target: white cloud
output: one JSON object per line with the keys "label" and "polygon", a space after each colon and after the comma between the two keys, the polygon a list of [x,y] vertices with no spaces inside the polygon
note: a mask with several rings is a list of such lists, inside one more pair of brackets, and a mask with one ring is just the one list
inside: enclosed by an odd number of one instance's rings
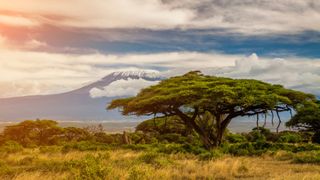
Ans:
{"label": "white cloud", "polygon": [[38,0],[26,0],[22,1],[16,0],[9,2],[5,0],[0,0],[1,5],[0,9],[14,11],[24,13],[38,14],[35,19],[44,23],[52,23],[62,25],[77,27],[111,28],[156,28],[154,29],[163,28],[169,28],[184,24],[190,20],[193,16],[192,10],[184,9],[173,9],[157,0],[111,0],[107,1],[101,0],[93,0],[89,1],[83,0],[71,0],[60,2],[61,1]]}
{"label": "white cloud", "polygon": [[[203,69],[202,63],[205,63],[208,67],[220,67],[234,64],[234,59],[239,56],[234,56],[215,54],[211,54],[188,52],[175,52],[169,53],[147,54],[109,55],[97,54],[75,55],[52,53],[24,51],[2,49],[0,52],[0,71],[2,75],[0,78],[0,83],[3,89],[0,93],[0,97],[9,97],[21,95],[44,94],[64,92],[83,86],[85,84],[98,80],[114,71],[131,70],[156,69],[160,68],[165,75],[169,75],[186,72],[190,69]],[[11,81],[15,84],[19,84],[19,88],[15,89],[16,85],[12,85]]]}
{"label": "white cloud", "polygon": [[149,81],[142,79],[130,79],[130,78],[127,80],[118,80],[101,89],[95,88],[91,89],[90,91],[90,95],[92,98],[105,97],[110,97],[129,96],[134,96],[142,89],[149,86],[157,84],[160,81]]}
{"label": "white cloud", "polygon": [[283,33],[295,33],[303,31],[320,31],[320,1],[316,0],[305,0],[301,1],[293,0],[248,0],[244,1],[224,0],[204,0],[200,1],[188,0],[111,0],[107,1],[101,0],[93,0],[89,1],[83,0],[53,1],[47,0],[13,0],[9,1],[5,0],[0,0],[1,5],[0,10],[15,12],[22,15],[18,16],[3,15],[2,21],[9,22],[14,22],[14,24],[31,24],[35,22],[39,23],[48,24],[77,27],[94,28],[137,28],[160,29],[169,29],[178,28],[187,29],[191,28],[199,29],[222,28],[232,32],[248,34]]}
{"label": "white cloud", "polygon": [[286,59],[276,59],[260,58],[255,55],[248,57],[241,55],[230,55],[214,53],[179,52],[148,54],[109,55],[97,54],[72,55],[53,53],[22,51],[18,51],[2,49],[0,52],[0,71],[2,75],[0,78],[0,97],[8,97],[24,95],[59,93],[75,89],[87,84],[98,80],[112,72],[126,70],[139,70],[150,69],[159,70],[162,76],[171,76],[185,73],[191,70],[200,70],[207,74],[232,77],[237,78],[252,78],[285,85],[287,87],[314,93],[320,95],[320,59],[313,59],[290,57]]}
{"label": "white cloud", "polygon": [[286,87],[320,95],[320,61],[318,60],[296,58],[284,59],[275,59],[259,58],[255,53],[247,58],[244,58],[237,60],[234,66],[219,68],[216,69],[216,74],[222,76],[237,78],[249,78],[261,80],[269,82],[275,84],[281,84],[286,86]]}

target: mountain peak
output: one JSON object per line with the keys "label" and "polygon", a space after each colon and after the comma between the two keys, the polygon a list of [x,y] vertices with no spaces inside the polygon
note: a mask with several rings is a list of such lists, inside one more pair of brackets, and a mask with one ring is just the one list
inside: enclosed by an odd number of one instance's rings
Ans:
{"label": "mountain peak", "polygon": [[159,72],[154,70],[131,70],[127,71],[120,71],[114,72],[110,74],[111,76],[125,78],[139,78],[156,79],[160,79],[161,77]]}

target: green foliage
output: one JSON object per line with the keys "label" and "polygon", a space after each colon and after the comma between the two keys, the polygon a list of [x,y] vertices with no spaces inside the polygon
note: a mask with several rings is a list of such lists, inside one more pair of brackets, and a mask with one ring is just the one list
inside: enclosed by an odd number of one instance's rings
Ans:
{"label": "green foliage", "polygon": [[187,137],[185,137],[179,134],[173,133],[169,133],[167,134],[159,135],[158,138],[160,142],[178,143],[182,144],[187,142]]}
{"label": "green foliage", "polygon": [[[110,156],[108,152],[103,154],[99,153],[98,155],[89,154],[84,157],[77,160],[61,161],[56,160],[52,161],[37,160],[37,163],[33,166],[32,166],[27,170],[31,171],[36,170],[34,169],[39,170],[43,172],[57,172],[59,173],[67,171],[67,172],[71,173],[71,179],[105,179],[108,175],[110,171],[110,168],[106,165],[104,161],[108,160]],[[31,165],[29,164],[33,162],[38,158],[27,157],[20,161],[20,165],[26,164]]]}
{"label": "green foliage", "polygon": [[103,132],[98,132],[100,133],[95,133],[94,136],[94,140],[97,142],[108,144],[112,144],[117,142],[117,140],[114,136],[114,135],[107,134]]}
{"label": "green foliage", "polygon": [[0,147],[0,151],[10,153],[15,153],[19,152],[23,150],[23,147],[18,143],[14,141],[7,141],[1,146]]}
{"label": "green foliage", "polygon": [[284,132],[280,133],[279,137],[278,142],[289,143],[299,143],[303,141],[301,140],[303,140],[301,135],[299,133],[291,132]]}
{"label": "green foliage", "polygon": [[62,148],[63,147],[54,145],[52,146],[41,146],[39,147],[39,151],[42,153],[51,153],[49,154],[53,153],[56,153],[61,152]]}
{"label": "green foliage", "polygon": [[147,178],[148,172],[140,168],[134,167],[130,169],[129,175],[128,179],[131,180],[142,180],[147,179],[145,180],[149,179]]}
{"label": "green foliage", "polygon": [[181,153],[185,153],[188,151],[182,146],[184,145],[178,144],[162,144],[157,147],[157,152],[169,154]]}
{"label": "green foliage", "polygon": [[73,127],[67,127],[63,129],[63,136],[68,142],[73,141],[82,141],[89,140],[90,138],[90,133],[86,130],[81,128]]}
{"label": "green foliage", "polygon": [[235,134],[229,133],[228,135],[227,133],[226,139],[228,142],[233,143],[242,143],[247,141],[246,137],[240,134]]}
{"label": "green foliage", "polygon": [[80,172],[75,177],[75,179],[84,179],[101,180],[106,179],[110,171],[110,169],[102,163],[105,157],[100,154],[99,156],[88,155],[84,157],[81,161],[76,163],[78,168]]}
{"label": "green foliage", "polygon": [[62,152],[69,152],[71,150],[86,151],[90,151],[105,150],[110,149],[109,145],[101,143],[88,141],[79,141],[81,142],[69,143],[64,145],[62,149]]}
{"label": "green foliage", "polygon": [[222,150],[216,149],[202,153],[198,155],[200,161],[201,160],[214,160],[219,158],[223,156],[224,155],[223,152],[220,151]]}
{"label": "green foliage", "polygon": [[138,160],[144,163],[154,165],[152,166],[161,167],[166,166],[172,164],[172,162],[168,159],[166,154],[163,154],[155,152],[146,152],[139,156]]}
{"label": "green foliage", "polygon": [[275,159],[282,161],[292,160],[294,156],[294,153],[287,151],[279,150],[281,151],[278,151],[273,154]]}
{"label": "green foliage", "polygon": [[293,127],[303,131],[308,131],[315,132],[319,131],[320,127],[320,100],[319,102],[318,100],[317,105],[312,104],[298,109],[297,113],[291,120],[286,123],[286,126]]}
{"label": "green foliage", "polygon": [[247,140],[251,142],[262,142],[266,141],[266,138],[265,134],[264,134],[258,130],[254,130],[250,132],[246,135]]}
{"label": "green foliage", "polygon": [[145,133],[156,132],[160,134],[175,133],[185,135],[186,131],[186,128],[184,124],[179,117],[175,116],[171,116],[173,117],[168,117],[154,118],[144,121],[137,125],[136,130],[137,131],[141,131]]}
{"label": "green foliage", "polygon": [[294,156],[293,162],[298,163],[309,163],[320,164],[320,151],[312,151],[310,152],[305,152],[299,153]]}
{"label": "green foliage", "polygon": [[54,138],[62,133],[63,129],[57,126],[57,122],[50,120],[39,120],[31,121],[33,120],[28,120],[20,123],[16,125],[10,126],[5,127],[3,134],[6,139],[9,139],[18,142],[24,146],[28,146],[33,144],[40,145],[48,145],[55,144],[55,142]]}

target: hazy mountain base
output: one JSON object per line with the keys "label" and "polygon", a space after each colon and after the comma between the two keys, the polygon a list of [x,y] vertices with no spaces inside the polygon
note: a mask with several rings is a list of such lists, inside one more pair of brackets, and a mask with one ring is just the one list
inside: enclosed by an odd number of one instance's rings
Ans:
{"label": "hazy mountain base", "polygon": [[131,148],[121,147],[109,149],[88,151],[90,150],[81,151],[77,150],[66,151],[62,146],[53,146],[30,149],[24,149],[14,153],[0,153],[1,158],[0,163],[0,179],[23,179],[27,180],[38,179],[98,179],[179,179],[287,179],[320,179],[320,166],[312,164],[298,164],[304,161],[297,161],[306,158],[304,152],[295,155],[288,152],[282,151],[266,153],[260,156],[244,156],[238,157],[220,154],[219,152],[213,152],[211,157],[208,161],[202,156],[186,153],[176,153],[170,154],[158,152],[154,149],[149,147],[140,150],[133,146]]}

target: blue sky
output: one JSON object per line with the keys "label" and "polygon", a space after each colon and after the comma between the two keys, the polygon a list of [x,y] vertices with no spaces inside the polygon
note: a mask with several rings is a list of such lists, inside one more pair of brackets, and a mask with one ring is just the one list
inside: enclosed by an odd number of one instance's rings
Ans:
{"label": "blue sky", "polygon": [[200,70],[208,74],[238,78],[253,78],[273,83],[282,84],[287,87],[320,95],[320,2],[316,0],[306,0],[302,1],[290,0],[245,0],[241,1],[227,0],[202,0],[198,1],[190,0],[94,0],[90,1],[82,0],[57,1],[41,0],[10,1],[0,0],[0,70],[5,76],[0,77],[0,97],[7,97],[37,94],[47,94],[68,91],[101,78],[109,73],[116,71],[137,70],[155,70],[164,76],[170,76],[184,73],[191,70]]}

